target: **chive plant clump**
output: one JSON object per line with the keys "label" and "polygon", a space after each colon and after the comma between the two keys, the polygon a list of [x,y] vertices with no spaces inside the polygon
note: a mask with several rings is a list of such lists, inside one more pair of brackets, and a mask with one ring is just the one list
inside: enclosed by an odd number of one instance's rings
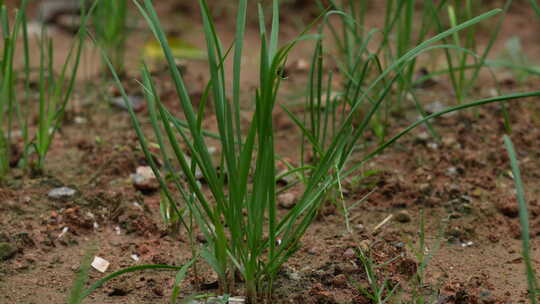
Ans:
{"label": "chive plant clump", "polygon": [[[0,21],[2,30],[3,46],[0,64],[0,179],[4,178],[12,166],[19,166],[26,169],[30,166],[38,171],[43,171],[45,160],[54,137],[62,123],[66,107],[71,97],[76,81],[76,77],[86,37],[86,23],[87,17],[83,11],[81,26],[67,55],[64,62],[57,64],[54,60],[54,46],[53,39],[48,36],[44,27],[36,41],[39,52],[39,64],[37,68],[37,93],[33,94],[30,84],[35,68],[30,65],[30,38],[28,34],[26,12],[28,1],[23,0],[15,14],[14,22],[10,24],[7,6],[2,3],[0,7]],[[29,117],[36,114],[34,105],[37,100],[37,120],[35,132],[30,132],[31,128]],[[23,56],[22,68],[14,65],[15,56]],[[18,145],[15,134],[22,139],[22,144]]]}
{"label": "chive plant clump", "polygon": [[[426,115],[389,139],[382,137],[380,143],[371,151],[355,156],[355,162],[351,162],[353,152],[357,151],[364,133],[378,119],[384,102],[391,95],[394,86],[410,88],[409,76],[418,56],[429,51],[458,47],[441,43],[462,31],[500,13],[499,8],[464,21],[429,38],[428,31],[415,43],[406,32],[402,48],[383,65],[379,53],[368,53],[367,48],[359,51],[367,57],[347,53],[341,71],[348,79],[346,92],[339,97],[347,106],[347,110],[337,114],[338,107],[332,106],[332,74],[323,74],[324,38],[321,24],[333,14],[343,15],[347,27],[358,21],[341,10],[327,11],[295,39],[286,43],[279,40],[280,9],[278,0],[273,0],[270,23],[266,22],[263,8],[259,5],[259,83],[254,95],[247,98],[241,96],[242,62],[248,0],[238,0],[234,44],[224,49],[206,1],[199,1],[207,52],[210,79],[198,104],[188,93],[188,88],[178,68],[161,23],[151,0],[133,1],[163,50],[182,111],[182,119],[175,115],[162,102],[156,85],[146,65],[141,68],[143,90],[146,98],[153,135],[159,147],[162,164],[158,164],[150,149],[152,142],[144,133],[139,118],[135,113],[105,46],[102,54],[116,81],[127,106],[142,148],[161,186],[162,196],[162,213],[184,225],[190,234],[194,233],[192,221],[205,237],[206,243],[195,249],[193,259],[182,267],[159,265],[143,265],[121,270],[98,281],[82,294],[82,299],[109,280],[125,273],[145,269],[168,269],[178,271],[171,302],[175,302],[180,282],[189,268],[199,256],[217,273],[221,292],[230,293],[236,289],[235,278],[240,277],[250,302],[271,301],[273,283],[283,265],[301,246],[301,238],[315,218],[328,193],[369,160],[379,155],[394,142],[415,128],[447,113],[487,104],[537,96],[540,92],[513,94],[464,103],[430,115]],[[278,213],[276,205],[276,181],[279,177],[276,168],[275,131],[272,119],[287,57],[299,40],[314,40],[315,46],[309,81],[309,95],[306,104],[308,118],[301,119],[284,107],[298,127],[307,143],[301,143],[302,151],[314,150],[313,161],[291,169],[287,174],[297,174],[303,184],[303,191],[292,209]],[[214,135],[202,128],[203,119],[211,109],[215,113],[218,132]],[[255,109],[244,126],[241,119],[241,99],[251,103]],[[211,156],[209,137],[219,140],[221,154],[218,163]],[[233,61],[232,73],[226,73],[224,67],[228,57]],[[206,186],[198,182],[197,171],[204,178]],[[324,97],[331,101],[330,106],[322,107]],[[310,32],[320,20],[320,31]],[[370,33],[363,38],[354,38],[360,41],[369,41]],[[413,9],[405,5],[398,12]],[[436,11],[439,7],[431,5],[431,9]]]}

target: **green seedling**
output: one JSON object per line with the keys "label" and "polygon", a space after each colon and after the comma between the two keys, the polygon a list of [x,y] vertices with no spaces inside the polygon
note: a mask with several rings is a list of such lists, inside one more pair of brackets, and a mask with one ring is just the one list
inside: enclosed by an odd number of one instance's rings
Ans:
{"label": "green seedling", "polygon": [[[123,72],[124,67],[125,45],[128,35],[127,19],[128,15],[128,11],[127,0],[98,0],[96,8],[92,19],[95,30],[97,40],[105,49],[114,66],[118,71]],[[108,67],[104,64],[105,69]]]}
{"label": "green seedling", "polygon": [[[508,68],[514,75],[518,82],[522,82],[526,81],[530,75],[540,75],[540,66],[536,65],[524,52],[520,38],[516,36],[509,38],[505,43],[505,48],[502,55],[500,60],[494,62],[499,63],[504,67]],[[488,66],[491,62],[487,62]]]}
{"label": "green seedling", "polygon": [[[512,3],[512,0],[507,0],[503,9],[503,13],[497,23],[490,35],[488,43],[482,51],[478,45],[476,36],[477,30],[474,26],[461,33],[455,33],[452,37],[452,43],[458,48],[453,52],[449,49],[444,49],[449,70],[449,74],[456,96],[458,104],[462,103],[470,94],[479,76],[481,68],[485,67],[486,60],[498,36],[507,11]],[[450,21],[450,26],[453,27],[463,20],[467,20],[476,15],[480,7],[475,1],[467,0],[465,1],[455,1],[454,5],[448,5],[448,17]],[[474,68],[470,69],[466,67],[474,62]],[[437,26],[442,27],[439,21]],[[450,43],[448,39],[444,43]]]}
{"label": "green seedling", "polygon": [[178,295],[180,291],[180,284],[184,279],[187,271],[195,261],[195,259],[193,259],[181,266],[157,265],[141,265],[129,267],[113,273],[101,279],[94,283],[88,288],[82,292],[80,296],[76,298],[80,301],[72,303],[81,303],[86,297],[109,281],[120,276],[130,273],[143,271],[146,270],[162,270],[175,271],[177,272],[173,289],[171,297],[171,303],[175,304]]}
{"label": "green seedling", "polygon": [[445,228],[444,226],[440,228],[434,244],[428,250],[428,245],[426,241],[426,235],[424,211],[422,209],[420,216],[420,221],[418,233],[418,243],[416,247],[411,243],[407,245],[418,263],[417,270],[413,277],[412,285],[413,289],[411,293],[414,300],[413,303],[421,304],[426,303],[432,303],[438,295],[436,294],[427,295],[421,290],[425,285],[425,275],[427,267],[429,263],[439,249]]}
{"label": "green seedling", "polygon": [[[422,53],[442,47],[452,48],[452,46],[432,46],[431,44],[441,41],[468,27],[496,14],[496,10],[472,19],[437,35],[419,44],[391,63],[388,68],[384,69],[378,56],[372,53],[362,62],[356,62],[352,73],[361,76],[357,77],[346,75],[348,81],[344,93],[336,98],[332,98],[333,89],[331,85],[332,73],[328,74],[327,81],[323,76],[323,53],[322,41],[317,41],[311,67],[310,75],[308,83],[307,107],[306,116],[302,120],[283,105],[284,109],[302,132],[301,148],[301,168],[308,168],[304,162],[306,158],[305,153],[309,152],[313,153],[311,169],[301,173],[305,176],[313,175],[319,168],[320,163],[332,159],[336,163],[323,165],[325,172],[333,175],[333,182],[335,186],[340,187],[340,174],[345,170],[348,161],[353,153],[361,150],[359,141],[368,130],[370,126],[377,125],[382,115],[387,115],[383,105],[392,88],[407,70],[409,63],[414,61]],[[369,80],[366,76],[372,68],[377,72],[376,77],[366,83],[357,83],[358,78],[362,81]],[[381,150],[377,149],[376,153],[382,152],[387,146],[384,140],[384,136],[380,136]],[[422,113],[424,118],[420,122],[429,126],[429,117]],[[334,14],[342,14],[338,12],[330,11],[325,16],[324,20]],[[340,101],[341,110],[336,110],[338,101]],[[305,146],[304,141],[308,143],[310,147]],[[322,26],[319,32],[322,36]]]}
{"label": "green seedling", "polygon": [[377,268],[383,267],[388,264],[394,261],[396,258],[393,259],[385,263],[378,265],[372,260],[370,256],[359,248],[355,248],[356,253],[364,269],[368,283],[368,286],[363,286],[357,283],[356,285],[360,292],[372,302],[377,304],[392,303],[391,301],[397,293],[400,284],[398,283],[392,285],[390,281],[386,278],[382,279],[382,280],[378,277]]}
{"label": "green seedling", "polygon": [[39,171],[43,170],[46,156],[56,133],[59,129],[63,120],[66,107],[70,99],[75,86],[76,78],[86,38],[86,26],[88,15],[83,11],[82,23],[74,43],[71,48],[65,60],[61,65],[62,68],[58,77],[54,68],[56,65],[53,60],[53,41],[47,37],[44,30],[39,41],[40,51],[39,86],[39,102],[38,123],[37,132],[34,139],[30,143],[29,152],[35,152],[38,157],[36,167]]}
{"label": "green seedling", "polygon": [[[344,0],[340,2],[331,0],[331,7],[336,9],[331,15],[336,15],[340,22],[341,29],[337,29],[334,22],[330,22],[330,18],[325,18],[325,26],[329,29],[331,37],[337,48],[336,60],[344,83],[339,100],[343,107],[354,102],[362,88],[372,82],[382,71],[415,46],[424,41],[430,32],[435,32],[436,23],[433,19],[443,8],[446,1],[440,1],[435,4],[433,1],[422,1],[422,10],[415,10],[416,1],[386,1],[383,29],[369,29],[365,21],[365,16],[368,9],[368,1],[356,1]],[[378,84],[379,88],[372,90],[365,100],[373,103],[380,98],[383,93],[385,98],[382,108],[369,123],[370,129],[382,143],[387,135],[390,114],[401,110],[403,97],[410,96],[419,113],[425,117],[425,112],[413,91],[416,66],[416,57],[404,64],[398,77],[394,81],[388,77]],[[426,125],[435,138],[439,138],[430,124],[426,121]],[[387,92],[386,83],[392,83]],[[415,28],[415,20],[420,20]]]}
{"label": "green seedling", "polygon": [[93,257],[95,252],[95,248],[91,248],[87,250],[85,255],[77,272],[76,277],[70,292],[67,302],[69,304],[78,304],[82,303],[84,289],[89,277],[89,274]]}

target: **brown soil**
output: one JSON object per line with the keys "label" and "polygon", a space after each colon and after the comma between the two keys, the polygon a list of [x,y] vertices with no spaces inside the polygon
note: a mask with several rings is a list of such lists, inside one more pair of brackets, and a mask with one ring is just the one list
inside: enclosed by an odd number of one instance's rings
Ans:
{"label": "brown soil", "polygon": [[[347,232],[343,212],[329,201],[318,219],[306,233],[301,248],[284,267],[276,283],[274,303],[371,303],[360,291],[359,286],[368,287],[366,272],[353,248],[361,248],[378,264],[390,262],[376,271],[380,282],[386,278],[390,285],[400,284],[401,300],[407,304],[415,295],[425,295],[430,303],[527,303],[527,285],[522,257],[518,211],[508,157],[502,141],[504,132],[501,106],[491,105],[477,110],[443,117],[432,122],[443,141],[436,143],[421,126],[367,165],[363,170],[374,170],[376,174],[361,180],[348,180],[344,183],[347,203],[353,203],[371,192],[368,199],[349,213],[352,232]],[[158,264],[181,265],[191,258],[188,236],[183,230],[173,235],[162,223],[159,212],[159,193],[140,193],[131,185],[130,174],[146,163],[126,111],[109,107],[99,94],[87,94],[97,90],[108,91],[107,86],[97,78],[86,90],[80,88],[71,105],[67,121],[53,143],[44,174],[32,176],[15,169],[0,191],[0,242],[9,242],[17,252],[5,261],[0,261],[0,303],[65,303],[81,260],[89,248],[96,248],[96,254],[112,263],[108,273],[139,264]],[[540,104],[538,98],[509,103],[513,131],[511,135],[518,153],[530,211],[533,267],[540,268],[540,200]],[[91,295],[85,303],[167,303],[175,279],[172,272],[145,271],[124,276],[111,282]],[[521,37],[526,52],[532,59],[540,48],[536,32],[540,26],[530,10],[518,2],[506,18],[500,38],[492,54],[496,56],[502,49],[506,40],[514,35]],[[298,150],[299,132],[281,110],[276,110],[277,151],[297,163]],[[246,118],[250,115],[249,97],[256,85],[257,27],[253,21],[247,34],[244,85]],[[217,292],[214,275],[202,261],[198,266],[199,278],[191,271],[183,284],[182,296]],[[451,105],[453,99],[447,79],[440,79],[435,86],[417,91],[426,104],[438,101]],[[187,80],[194,96],[201,93],[207,78],[205,62],[187,62],[186,66]],[[517,83],[509,72],[496,71],[504,93],[534,90],[540,83],[532,77],[525,83]],[[172,10],[165,1],[158,6],[171,26],[180,18],[198,29],[197,9],[188,14]],[[306,73],[294,71],[284,85],[283,103],[303,86]],[[64,202],[48,199],[47,191],[63,185],[78,189],[75,197]],[[290,38],[298,31],[298,24],[286,18],[301,9],[290,6],[283,14],[283,36]],[[223,31],[224,46],[233,40],[230,13],[225,9],[217,22]],[[166,76],[159,76],[165,102],[178,112],[178,107]],[[128,58],[137,58],[137,51],[148,36],[137,34],[130,42]],[[493,85],[487,76],[476,91],[478,97],[488,96]],[[419,252],[425,252],[427,267],[420,283],[414,278],[422,262],[418,257]],[[396,119],[389,133],[398,133],[415,115],[412,107],[410,119]],[[200,29],[182,33],[185,39],[202,46]],[[310,49],[301,47],[291,55],[291,63],[300,58],[309,59]],[[135,59],[129,63],[128,79],[138,78]],[[419,226],[425,220],[425,247],[421,248]],[[92,269],[89,276],[92,283],[104,275]],[[215,120],[210,114],[205,123],[205,128],[215,128]],[[150,130],[144,109],[140,113],[149,134]],[[374,7],[370,18],[376,23],[377,11]],[[374,142],[377,138],[368,134],[364,140]],[[386,224],[379,226],[390,214],[394,216]],[[129,82],[134,91],[138,90],[135,82]],[[132,260],[133,253],[140,257],[139,261]],[[524,19],[531,20],[527,26],[523,26]],[[66,226],[68,231],[59,237]],[[86,77],[95,77],[89,71]]]}

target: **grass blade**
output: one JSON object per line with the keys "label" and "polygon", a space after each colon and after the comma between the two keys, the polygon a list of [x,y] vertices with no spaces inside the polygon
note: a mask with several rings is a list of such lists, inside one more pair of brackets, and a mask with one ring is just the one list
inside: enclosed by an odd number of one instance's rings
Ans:
{"label": "grass blade", "polygon": [[519,213],[521,230],[522,248],[523,249],[522,253],[525,265],[528,285],[528,292],[531,303],[536,304],[538,300],[537,298],[539,290],[534,268],[530,254],[530,238],[528,214],[527,202],[526,202],[524,189],[519,166],[515,150],[512,142],[509,136],[505,135],[504,137],[504,141],[510,160],[513,178],[515,183],[517,200],[519,205]]}

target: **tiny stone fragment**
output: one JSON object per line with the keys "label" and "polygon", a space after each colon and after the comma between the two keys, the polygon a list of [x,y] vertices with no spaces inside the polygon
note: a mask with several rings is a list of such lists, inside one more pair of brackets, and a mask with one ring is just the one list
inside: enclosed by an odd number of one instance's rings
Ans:
{"label": "tiny stone fragment", "polygon": [[423,131],[425,132],[419,132],[421,133],[417,134],[417,137],[416,137],[418,141],[423,142],[429,141],[428,140],[432,137],[428,134],[430,133]]}

